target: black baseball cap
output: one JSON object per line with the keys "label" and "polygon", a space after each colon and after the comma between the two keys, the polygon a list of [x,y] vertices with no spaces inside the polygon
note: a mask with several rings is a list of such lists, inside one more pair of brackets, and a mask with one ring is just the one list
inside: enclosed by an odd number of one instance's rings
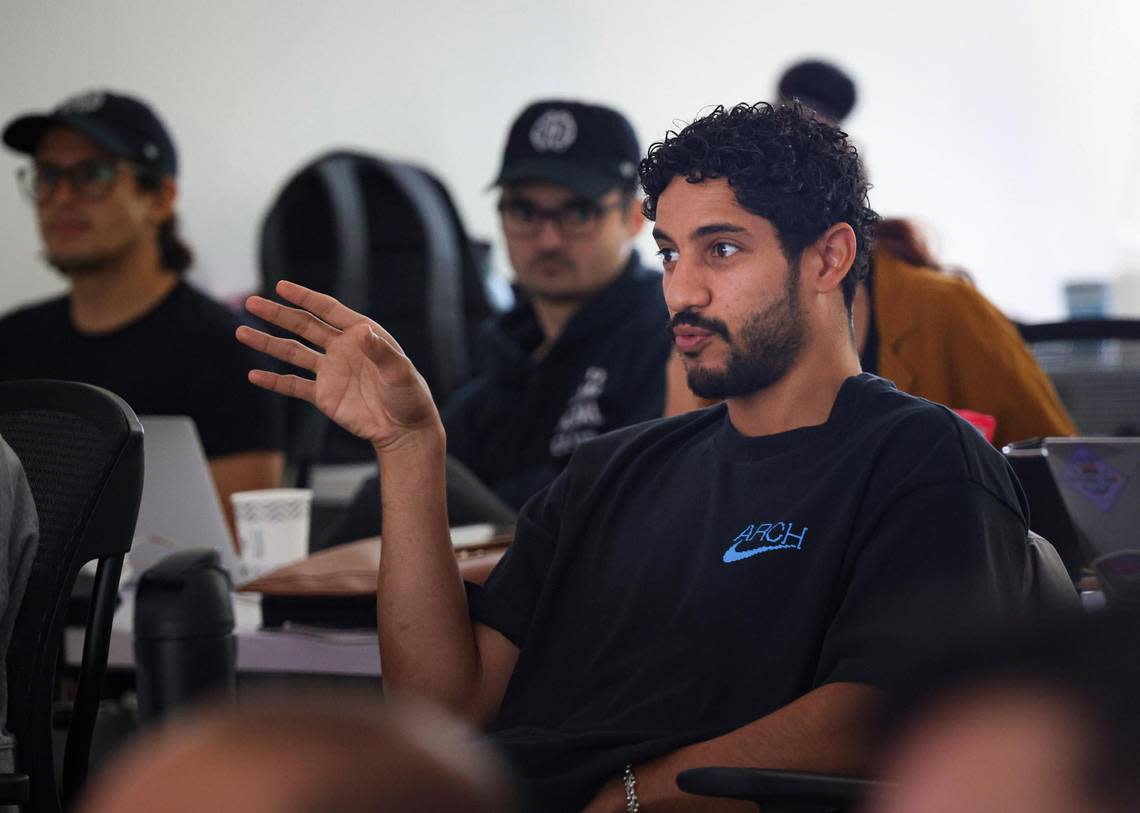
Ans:
{"label": "black baseball cap", "polygon": [[617,111],[607,107],[570,101],[548,100],[533,103],[522,112],[511,127],[500,171],[493,185],[527,181],[543,181],[564,186],[585,197],[598,198],[614,187],[633,185],[641,155],[635,131],[629,121]]}
{"label": "black baseball cap", "polygon": [[75,129],[112,154],[125,158],[144,167],[153,168],[163,175],[177,176],[178,160],[177,151],[167,129],[152,108],[139,99],[106,91],[92,91],[67,99],[50,112],[25,114],[11,121],[3,131],[3,142],[12,149],[27,154],[34,154],[41,139],[50,128],[62,126]]}

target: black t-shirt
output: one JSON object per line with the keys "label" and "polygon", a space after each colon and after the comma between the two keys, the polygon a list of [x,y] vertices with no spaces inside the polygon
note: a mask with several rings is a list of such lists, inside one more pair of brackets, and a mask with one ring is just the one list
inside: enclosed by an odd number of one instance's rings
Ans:
{"label": "black t-shirt", "polygon": [[77,381],[101,386],[124,398],[137,414],[181,414],[193,418],[208,458],[240,452],[281,448],[282,418],[280,398],[249,384],[246,373],[253,367],[266,367],[266,361],[234,339],[237,322],[229,310],[185,282],[179,282],[167,297],[135,321],[111,333],[91,335],[78,332],[71,323],[67,296],[17,310],[0,320],[0,381],[45,378]]}
{"label": "black t-shirt", "polygon": [[614,429],[661,416],[664,408],[665,368],[671,345],[660,273],[639,266],[636,254],[617,279],[575,313],[549,351],[537,361],[532,355],[543,339],[533,308],[527,303],[486,325],[482,338],[486,372],[454,395],[442,412],[449,452],[515,510],[555,478],[579,443]]}
{"label": "black t-shirt", "polygon": [[747,438],[734,430],[724,405],[619,431],[579,446],[564,474],[523,508],[515,542],[483,588],[468,586],[471,617],[502,632],[521,652],[493,730],[537,801],[553,810],[579,808],[628,761],[637,762],[740,727],[829,682],[882,683],[896,664],[899,619],[917,620],[911,600],[936,578],[950,598],[938,602],[940,613],[959,605],[973,612],[1004,612],[1019,604],[1026,565],[1027,511],[1023,495],[1004,459],[972,428],[943,407],[899,392],[888,382],[865,373],[844,382],[826,424],[771,436]]}

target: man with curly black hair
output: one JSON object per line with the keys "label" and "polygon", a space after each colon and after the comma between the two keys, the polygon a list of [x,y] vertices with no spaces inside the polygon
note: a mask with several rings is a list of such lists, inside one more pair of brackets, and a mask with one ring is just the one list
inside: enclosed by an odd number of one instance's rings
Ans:
{"label": "man with curly black hair", "polygon": [[[707,764],[857,773],[866,768],[867,715],[900,647],[899,623],[964,604],[998,616],[1021,609],[1027,561],[1025,502],[1001,456],[955,414],[860,372],[850,317],[853,288],[866,265],[867,230],[874,221],[858,157],[841,132],[794,109],[755,105],[716,110],[651,148],[640,172],[661,255],[674,343],[695,386],[726,401],[709,409],[625,428],[581,444],[560,476],[522,508],[514,543],[483,586],[462,585],[451,549],[444,506],[445,432],[422,379],[383,328],[327,297],[286,283],[279,291],[296,309],[252,299],[252,311],[321,347],[323,354],[243,328],[246,343],[317,374],[315,380],[254,371],[255,384],[312,402],[376,447],[383,475],[384,551],[378,582],[379,638],[387,692],[427,695],[484,723],[511,758],[539,809],[588,811],[717,809],[721,802],[684,795],[674,783],[679,771]],[[933,577],[944,583],[932,602]]]}

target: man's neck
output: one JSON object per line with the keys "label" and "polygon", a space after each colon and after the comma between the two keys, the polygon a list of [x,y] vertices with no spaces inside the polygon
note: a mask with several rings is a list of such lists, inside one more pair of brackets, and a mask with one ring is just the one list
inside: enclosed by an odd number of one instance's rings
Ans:
{"label": "man's neck", "polygon": [[865,281],[857,286],[856,292],[853,303],[853,319],[857,352],[861,358],[866,346],[869,334],[872,311],[871,293],[869,289],[869,283]]}
{"label": "man's neck", "polygon": [[72,286],[70,296],[70,315],[73,326],[81,333],[111,333],[141,317],[166,297],[178,282],[178,274],[160,266],[156,257],[131,257],[104,268],[70,275]]}
{"label": "man's neck", "polygon": [[537,359],[543,357],[560,337],[568,324],[578,311],[590,301],[614,284],[623,271],[629,264],[629,254],[626,254],[618,268],[602,287],[586,295],[576,298],[546,298],[536,295],[532,296],[531,305],[543,336],[543,341],[532,355]]}
{"label": "man's neck", "polygon": [[807,348],[794,368],[779,381],[759,392],[748,396],[727,399],[729,415],[734,427],[743,435],[752,437],[770,435],[823,424],[828,420],[839,390],[846,379],[861,372],[859,360],[845,331],[840,344],[829,348]]}
{"label": "man's neck", "polygon": [[584,304],[584,300],[553,300],[536,298],[532,304],[535,316],[543,335],[543,341],[536,350],[535,356],[540,357],[546,353],[563,332],[571,319]]}

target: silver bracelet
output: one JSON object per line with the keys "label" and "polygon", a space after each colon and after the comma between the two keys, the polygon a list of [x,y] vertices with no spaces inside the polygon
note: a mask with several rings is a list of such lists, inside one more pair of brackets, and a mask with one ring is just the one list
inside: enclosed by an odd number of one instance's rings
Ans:
{"label": "silver bracelet", "polygon": [[628,763],[625,767],[623,777],[626,800],[626,809],[627,813],[639,813],[640,809],[637,793],[637,780],[634,772],[632,763]]}

